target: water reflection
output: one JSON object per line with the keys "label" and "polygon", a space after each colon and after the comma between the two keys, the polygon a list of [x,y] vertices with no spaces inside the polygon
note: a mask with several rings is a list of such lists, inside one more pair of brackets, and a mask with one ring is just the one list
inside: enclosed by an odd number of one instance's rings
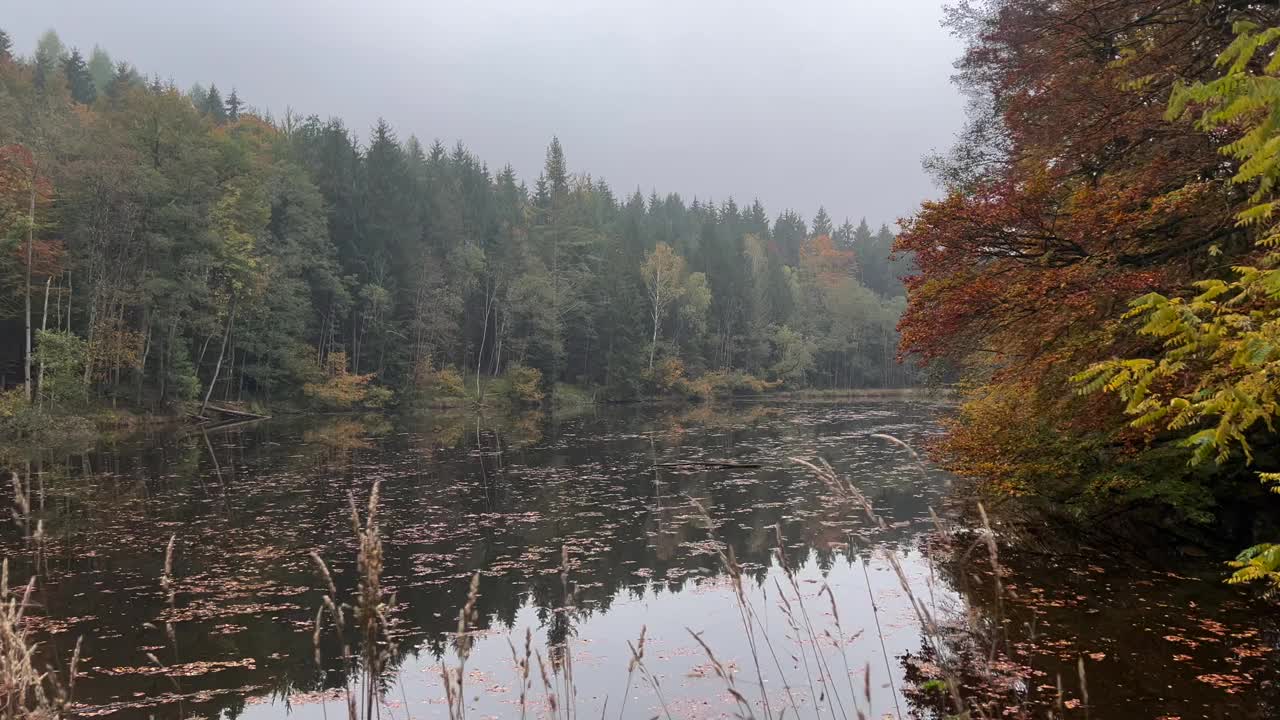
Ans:
{"label": "water reflection", "polygon": [[[866,402],[854,404],[782,405],[762,403],[688,409],[613,408],[574,417],[461,415],[391,420],[380,416],[274,421],[208,432],[154,433],[78,455],[40,458],[10,494],[35,499],[1,538],[20,578],[33,571],[32,531],[42,528],[41,630],[48,656],[64,658],[83,633],[85,674],[76,685],[85,713],[122,718],[343,713],[343,704],[319,702],[346,681],[334,667],[316,667],[311,624],[321,593],[307,554],[317,551],[329,562],[342,595],[350,595],[356,582],[347,493],[362,497],[380,479],[387,587],[394,591],[395,681],[387,713],[445,717],[439,670],[473,573],[481,572],[478,637],[466,685],[472,717],[510,717],[518,690],[507,637],[520,645],[528,628],[545,656],[568,640],[582,712],[598,717],[605,704],[620,709],[631,640],[647,625],[650,660],[673,710],[683,717],[718,717],[730,701],[686,627],[699,633],[748,683],[750,655],[733,598],[697,504],[715,516],[717,536],[735,549],[779,653],[795,687],[784,688],[778,671],[764,678],[770,698],[790,691],[803,704],[834,701],[805,677],[778,607],[780,578],[773,556],[779,535],[817,623],[827,626],[837,612],[850,636],[844,644],[820,639],[827,659],[862,697],[869,670],[872,712],[893,712],[903,678],[899,657],[922,648],[914,615],[881,551],[895,549],[913,583],[942,612],[965,613],[964,599],[982,607],[982,597],[956,594],[957,577],[940,576],[919,548],[931,508],[947,504],[948,476],[914,461],[901,447],[872,436],[888,433],[918,447],[935,431],[935,408],[924,403]],[[889,526],[876,532],[827,498],[821,484],[787,458],[820,455],[864,490]],[[632,687],[627,716],[652,717],[659,708],[650,688]],[[166,542],[176,534],[173,609],[161,585]],[[566,612],[560,566],[566,548],[574,591],[572,612]],[[719,459],[760,468],[665,467],[671,463]],[[149,655],[184,672],[176,679],[158,671]],[[335,658],[338,648],[326,635],[322,657]],[[818,593],[830,586],[836,613]]]}

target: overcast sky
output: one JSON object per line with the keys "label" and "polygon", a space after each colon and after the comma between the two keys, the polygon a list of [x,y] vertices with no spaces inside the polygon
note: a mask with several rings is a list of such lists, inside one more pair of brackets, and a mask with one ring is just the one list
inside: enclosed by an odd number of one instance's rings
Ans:
{"label": "overcast sky", "polygon": [[637,187],[719,200],[732,196],[742,204],[758,196],[773,216],[788,206],[810,217],[822,203],[833,216],[890,223],[937,192],[919,166],[922,155],[947,146],[961,124],[963,101],[948,80],[959,45],[939,26],[942,0],[611,0],[452,0],[307,0],[222,0],[218,2],[175,0],[42,0],[36,3],[8,3],[0,20],[22,53],[30,53],[40,32],[54,27],[66,44],[87,51],[96,43],[148,74],[158,73],[183,87],[214,82],[226,93],[233,85],[246,102],[280,115],[287,105],[302,113],[340,116],[363,137],[381,115],[402,135],[464,143],[496,170],[508,162],[530,183],[538,175],[549,138],[560,136],[572,170],[606,178],[620,196]]}

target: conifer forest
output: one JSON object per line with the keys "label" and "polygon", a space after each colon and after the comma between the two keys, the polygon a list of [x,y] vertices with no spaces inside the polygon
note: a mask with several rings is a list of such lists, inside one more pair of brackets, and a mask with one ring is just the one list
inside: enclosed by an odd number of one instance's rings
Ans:
{"label": "conifer forest", "polygon": [[142,1],[107,11],[54,0],[0,14],[0,506],[0,718],[462,720],[469,718],[1074,720],[1280,717],[1280,4],[1250,0],[796,0],[792,3],[372,0],[364,7]]}

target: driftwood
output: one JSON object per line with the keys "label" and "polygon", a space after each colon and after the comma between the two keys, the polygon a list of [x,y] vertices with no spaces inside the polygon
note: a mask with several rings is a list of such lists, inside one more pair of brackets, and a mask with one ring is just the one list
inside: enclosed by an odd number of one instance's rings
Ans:
{"label": "driftwood", "polygon": [[697,461],[689,460],[687,461],[682,461],[663,463],[657,463],[656,467],[706,467],[722,469],[759,469],[763,465],[752,463],[739,463],[724,461]]}
{"label": "driftwood", "polygon": [[[213,411],[227,417],[244,421],[269,419],[270,416],[258,414],[226,407],[212,405],[208,405],[205,411]],[[214,419],[202,414],[197,414],[192,417],[202,423],[208,423]]]}
{"label": "driftwood", "polygon": [[269,416],[249,412],[220,406],[209,405],[208,409],[235,417],[251,419],[267,419]]}

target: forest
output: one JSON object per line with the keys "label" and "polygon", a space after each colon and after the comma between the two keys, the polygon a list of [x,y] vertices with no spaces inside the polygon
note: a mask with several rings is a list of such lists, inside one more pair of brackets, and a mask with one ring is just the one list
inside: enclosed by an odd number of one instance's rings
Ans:
{"label": "forest", "polygon": [[86,55],[48,31],[29,58],[17,56],[7,35],[0,34],[0,288],[0,372],[13,406],[70,407],[96,400],[169,410],[217,401],[318,407],[440,402],[484,393],[496,377],[504,394],[533,403],[562,386],[602,401],[674,395],[702,397],[772,389],[895,387],[914,383],[917,371],[896,362],[896,323],[905,305],[903,284],[910,260],[890,260],[891,230],[786,211],[772,219],[758,200],[748,205],[639,190],[618,196],[603,179],[571,170],[559,140],[551,138],[543,171],[529,187],[508,165],[495,171],[465,148],[399,137],[389,122],[380,122],[363,138],[336,118],[259,112],[232,88],[225,96],[215,83],[183,91],[95,48]]}
{"label": "forest", "polygon": [[[1276,608],[1280,577],[1280,3],[1245,0],[969,0],[827,1],[724,18],[733,43],[787,50],[805,70],[829,56],[857,70],[878,105],[898,112],[918,67],[946,80],[966,107],[954,144],[922,159],[937,191],[890,227],[842,217],[765,206],[761,201],[620,188],[572,163],[571,119],[591,100],[563,92],[536,178],[484,161],[467,147],[396,130],[431,118],[381,119],[368,128],[288,108],[289,97],[243,97],[232,77],[178,82],[44,32],[26,54],[0,29],[0,482],[13,522],[0,525],[0,684],[0,718],[34,706],[48,717],[284,717],[309,704],[326,717],[589,717],[898,718],[1280,717]],[[626,11],[572,8],[570,25],[495,24],[503,42],[533,38],[661,87],[657,110],[700,137],[662,81],[685,60],[709,68],[708,97],[738,109],[740,57],[644,31],[601,52]],[[482,23],[460,3],[417,18],[386,2],[370,15],[463,31]],[[835,56],[807,55],[815,22],[872,30]],[[382,57],[357,41],[332,43],[333,57],[368,72]],[[475,62],[474,47],[405,53],[416,64]],[[799,91],[762,81],[751,91],[787,113]],[[261,35],[298,21],[264,6],[252,25]],[[152,9],[174,26],[204,20],[190,7]],[[636,143],[635,124],[608,130],[609,143]],[[761,152],[759,183],[785,162]],[[658,50],[678,59],[658,69],[645,63]],[[832,149],[846,136],[817,124]],[[881,137],[851,132],[869,153]]]}
{"label": "forest", "polygon": [[[948,192],[904,222],[897,249],[913,253],[920,272],[907,281],[909,302],[901,326],[903,351],[957,368],[968,379],[964,402],[939,450],[950,466],[1000,496],[1025,498],[1054,507],[1092,527],[1112,529],[1135,517],[1147,542],[1241,542],[1278,537],[1273,489],[1277,480],[1276,379],[1280,366],[1280,265],[1275,186],[1280,174],[1280,61],[1276,52],[1280,11],[1272,3],[1073,0],[1063,3],[1005,0],[952,7],[948,24],[966,44],[956,77],[969,98],[969,123],[956,147],[928,163]],[[1235,582],[1262,579],[1280,586],[1280,547],[1255,543],[1235,560]]]}

